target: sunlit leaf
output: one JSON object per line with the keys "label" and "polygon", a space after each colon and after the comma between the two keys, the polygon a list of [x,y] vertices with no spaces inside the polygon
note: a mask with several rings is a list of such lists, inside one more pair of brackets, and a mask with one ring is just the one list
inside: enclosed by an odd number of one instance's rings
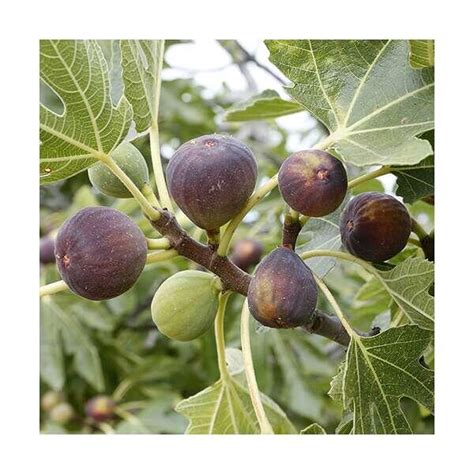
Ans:
{"label": "sunlit leaf", "polygon": [[40,77],[60,98],[64,106],[64,113],[59,115],[40,104],[40,169],[41,183],[47,183],[70,177],[86,169],[94,163],[100,154],[108,154],[119,145],[128,132],[132,116],[132,110],[127,100],[123,97],[115,107],[111,99],[107,64],[101,49],[96,41],[84,40],[40,40]]}
{"label": "sunlit leaf", "polygon": [[265,42],[270,52],[270,59],[294,84],[286,89],[292,97],[326,125],[331,135],[324,141],[328,148],[344,160],[359,166],[378,164],[416,164],[432,153],[430,143],[416,136],[434,127],[434,71],[428,68],[417,70],[410,67],[408,59],[408,41],[384,40],[371,40],[367,41],[353,40],[330,41],[318,40],[270,40]]}
{"label": "sunlit leaf", "polygon": [[410,63],[413,68],[421,68],[430,67],[434,66],[434,40],[410,40],[410,52],[409,56],[410,58]]}

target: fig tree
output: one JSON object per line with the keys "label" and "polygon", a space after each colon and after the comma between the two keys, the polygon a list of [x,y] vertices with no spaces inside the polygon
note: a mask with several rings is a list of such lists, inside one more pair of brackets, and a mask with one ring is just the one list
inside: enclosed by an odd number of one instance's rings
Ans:
{"label": "fig tree", "polygon": [[257,264],[261,259],[263,252],[263,245],[259,242],[254,239],[246,238],[245,239],[237,240],[234,245],[230,259],[235,265],[245,271],[246,271],[252,266]]}
{"label": "fig tree", "polygon": [[195,270],[186,270],[175,274],[163,282],[156,292],[152,302],[151,309],[153,320],[161,333],[172,339],[180,341],[190,341],[204,334],[210,327],[215,319],[218,303],[218,296],[220,289],[220,283],[219,278],[209,273]]}
{"label": "fig tree", "polygon": [[125,292],[136,282],[144,267],[147,254],[147,245],[146,240],[142,232],[128,216],[114,209],[103,207],[89,207],[81,210],[64,223],[57,234],[55,249],[56,261],[61,276],[68,286],[74,293],[92,300],[102,300],[115,297]]}
{"label": "fig tree", "polygon": [[274,328],[294,328],[305,324],[309,322],[315,309],[317,301],[317,287],[311,271],[294,251],[284,247],[279,247],[264,258],[257,268],[255,275],[252,279],[249,287],[248,296],[249,309],[253,316],[263,325]]}
{"label": "fig tree", "polygon": [[391,258],[400,252],[406,245],[411,232],[411,218],[405,206],[394,197],[378,192],[368,192],[358,195],[349,202],[341,215],[340,224],[340,230],[342,242],[345,248],[353,255],[368,261],[381,262]]}
{"label": "fig tree", "polygon": [[240,211],[255,188],[257,173],[257,166],[255,158],[249,148],[242,142],[229,136],[213,135],[205,135],[187,142],[180,147],[170,160],[167,170],[167,177],[170,193],[177,204],[190,220],[203,230],[214,231],[231,219]]}
{"label": "fig tree", "polygon": [[90,418],[95,422],[98,423],[110,420],[114,417],[115,405],[116,407],[114,400],[110,397],[106,395],[97,395],[87,401],[86,406],[86,415]]}
{"label": "fig tree", "polygon": [[[149,171],[145,159],[139,150],[131,144],[125,142],[120,145],[112,152],[111,156],[116,163],[128,176],[140,190],[149,182]],[[130,192],[120,180],[108,167],[101,163],[97,163],[88,170],[89,178],[94,188],[106,195],[118,198],[131,198],[132,196]]]}
{"label": "fig tree", "polygon": [[55,263],[56,259],[55,258],[54,248],[55,244],[53,238],[49,236],[45,236],[40,239],[40,263],[45,264]]}
{"label": "fig tree", "polygon": [[282,164],[278,176],[279,189],[284,200],[291,208],[304,215],[315,217],[325,216],[337,209],[344,199],[347,191],[347,175],[343,163],[328,153],[320,150],[306,150],[297,152],[289,156]]}

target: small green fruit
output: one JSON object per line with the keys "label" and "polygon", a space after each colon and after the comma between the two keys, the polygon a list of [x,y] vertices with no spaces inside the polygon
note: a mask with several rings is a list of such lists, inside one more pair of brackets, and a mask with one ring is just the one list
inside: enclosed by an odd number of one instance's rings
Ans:
{"label": "small green fruit", "polygon": [[63,402],[54,407],[49,414],[51,420],[59,424],[63,425],[69,422],[74,416],[74,411],[72,407],[69,403]]}
{"label": "small green fruit", "polygon": [[218,305],[218,297],[220,286],[220,280],[213,275],[201,271],[187,270],[178,273],[167,279],[158,289],[152,301],[151,310],[153,320],[161,333],[172,339],[180,341],[188,341],[198,338],[208,330],[214,321]]}
{"label": "small green fruit", "polygon": [[64,398],[62,394],[58,392],[52,391],[48,391],[42,396],[41,401],[41,407],[44,411],[48,412],[50,411],[56,406],[62,402]]}
{"label": "small green fruit", "polygon": [[[112,152],[111,156],[116,163],[127,175],[140,190],[149,182],[149,174],[147,165],[145,159],[138,149],[129,143],[122,143]],[[132,198],[131,194],[125,186],[108,167],[101,163],[97,163],[88,170],[89,179],[94,187],[99,191],[109,196],[119,198]]]}

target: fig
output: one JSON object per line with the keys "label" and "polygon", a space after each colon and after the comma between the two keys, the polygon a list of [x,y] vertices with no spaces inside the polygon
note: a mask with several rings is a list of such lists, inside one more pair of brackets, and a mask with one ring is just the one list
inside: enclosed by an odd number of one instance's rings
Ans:
{"label": "fig", "polygon": [[110,397],[106,395],[97,395],[87,401],[86,406],[86,415],[90,418],[95,422],[98,423],[110,420],[114,417],[115,409],[115,404],[114,400]]}
{"label": "fig", "polygon": [[205,135],[198,138],[188,141],[179,148],[172,157],[167,168],[167,178],[170,194],[180,208],[192,222],[201,228],[210,231],[215,231],[238,213],[243,207],[255,188],[257,173],[257,163],[250,149],[242,142],[232,137],[217,135]]}
{"label": "fig", "polygon": [[294,251],[285,247],[279,247],[266,256],[259,265],[249,286],[248,297],[249,309],[253,316],[263,325],[274,328],[292,328],[304,325],[311,320],[317,301],[317,287],[311,271]]}
{"label": "fig", "polygon": [[52,410],[53,408],[64,400],[64,398],[62,394],[58,392],[52,391],[47,391],[41,398],[41,407],[44,411],[48,412]]}
{"label": "fig", "polygon": [[72,291],[79,295],[92,300],[102,300],[115,297],[125,292],[136,282],[144,267],[147,254],[147,245],[146,240],[142,232],[128,216],[114,209],[103,207],[87,207],[78,212],[63,224],[56,237],[55,250],[56,260],[60,275]]}
{"label": "fig", "polygon": [[168,337],[180,341],[188,341],[198,338],[208,330],[214,321],[218,305],[218,296],[220,289],[220,283],[219,278],[209,273],[195,270],[185,270],[175,274],[163,282],[156,292],[151,305],[151,311],[153,319],[159,331]]}
{"label": "fig", "polygon": [[367,192],[358,195],[349,202],[342,213],[340,221],[340,232],[343,245],[354,256],[373,262],[382,262],[398,254],[406,245],[411,232],[411,218],[405,206],[394,197],[378,192]]}
{"label": "fig", "polygon": [[48,264],[55,263],[56,259],[55,258],[54,248],[55,244],[53,238],[49,236],[45,236],[40,239],[40,263],[44,264],[44,265]]}
{"label": "fig", "polygon": [[49,412],[49,416],[51,420],[59,424],[63,425],[71,421],[74,416],[74,411],[72,407],[68,402],[62,402],[57,405]]}
{"label": "fig", "polygon": [[[111,156],[116,163],[127,175],[140,190],[149,182],[149,171],[145,159],[139,150],[131,144],[125,142],[120,145],[112,152]],[[131,198],[132,196],[130,192],[120,180],[108,167],[101,163],[97,163],[88,170],[88,176],[94,188],[106,195],[118,198]]]}
{"label": "fig", "polygon": [[284,200],[291,208],[306,216],[316,217],[325,216],[336,210],[343,201],[347,191],[347,175],[343,163],[328,153],[320,150],[303,150],[290,155],[283,163],[279,171],[278,177],[279,189]]}
{"label": "fig", "polygon": [[263,252],[263,245],[259,242],[253,239],[245,238],[246,239],[237,240],[234,245],[230,259],[235,265],[245,271],[246,271],[252,266],[257,264],[261,259]]}

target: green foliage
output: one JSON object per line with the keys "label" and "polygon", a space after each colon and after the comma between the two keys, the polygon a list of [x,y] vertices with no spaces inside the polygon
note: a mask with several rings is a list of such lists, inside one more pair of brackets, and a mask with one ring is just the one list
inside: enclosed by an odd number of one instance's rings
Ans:
{"label": "green foliage", "polygon": [[48,183],[70,177],[86,169],[94,163],[100,153],[108,154],[119,145],[128,132],[132,117],[132,110],[127,100],[123,97],[116,107],[112,104],[107,65],[101,49],[96,41],[52,40],[40,40],[40,65],[41,79],[57,94],[64,104],[64,114],[58,115],[40,104],[40,174],[42,183]]}
{"label": "green foliage", "polygon": [[434,66],[434,40],[409,40],[410,48],[410,65],[414,68],[421,68],[430,67]]}
{"label": "green foliage", "polygon": [[[338,374],[339,379],[333,385],[333,396],[342,397],[345,408],[350,409],[354,415],[354,433],[359,434],[379,433],[384,434],[412,433],[411,428],[400,406],[400,397],[409,397],[419,402],[433,412],[434,406],[434,372],[420,365],[419,360],[432,338],[432,333],[415,326],[403,326],[390,329],[377,336],[370,338],[352,338],[343,371]],[[338,389],[341,393],[337,394]]]}
{"label": "green foliage", "polygon": [[413,70],[408,63],[408,43],[404,41],[361,41],[271,40],[266,42],[272,62],[281,69],[294,84],[286,90],[292,97],[326,125],[330,132],[328,150],[334,152],[345,161],[361,166],[376,164],[386,165],[399,164],[415,164],[431,154],[431,145],[426,141],[418,139],[417,135],[433,128],[434,102],[433,94],[434,78],[432,69]]}
{"label": "green foliage", "polygon": [[249,99],[241,103],[234,105],[227,110],[224,116],[224,120],[232,122],[237,122],[255,120],[269,119],[287,115],[302,111],[304,108],[298,103],[281,99],[277,92],[270,90],[265,90],[260,94]]}

